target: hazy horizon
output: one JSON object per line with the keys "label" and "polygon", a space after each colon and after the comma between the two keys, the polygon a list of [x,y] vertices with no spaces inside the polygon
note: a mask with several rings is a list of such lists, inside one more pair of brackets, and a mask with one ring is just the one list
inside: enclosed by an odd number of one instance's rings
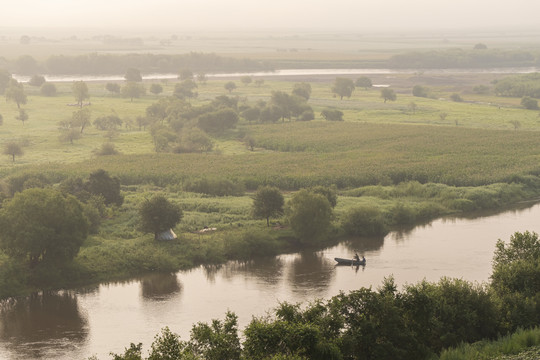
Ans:
{"label": "hazy horizon", "polygon": [[498,0],[486,1],[455,0],[451,2],[428,0],[389,0],[383,1],[367,0],[363,1],[345,0],[339,2],[292,0],[255,1],[241,0],[189,0],[185,1],[161,0],[142,0],[138,1],[116,0],[112,1],[98,0],[83,3],[75,0],[20,0],[4,6],[5,16],[0,26],[0,30],[15,29],[41,30],[82,29],[89,31],[113,30],[151,32],[182,30],[237,31],[247,30],[266,31],[275,29],[290,30],[364,31],[427,30],[441,31],[460,30],[540,30],[537,15],[540,11],[540,3],[527,0],[516,0],[512,2]]}

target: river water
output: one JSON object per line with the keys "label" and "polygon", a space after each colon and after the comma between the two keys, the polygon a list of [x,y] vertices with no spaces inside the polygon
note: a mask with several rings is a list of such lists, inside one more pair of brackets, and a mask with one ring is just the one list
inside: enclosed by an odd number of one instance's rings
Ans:
{"label": "river water", "polygon": [[[239,315],[240,330],[244,328],[254,316],[262,316],[282,301],[306,303],[317,298],[327,299],[339,293],[365,287],[377,288],[387,276],[393,275],[400,290],[404,284],[412,284],[424,279],[434,282],[445,276],[476,282],[488,282],[491,271],[491,263],[496,241],[500,239],[507,241],[514,232],[532,231],[540,233],[540,204],[524,206],[496,214],[477,214],[468,218],[442,218],[425,225],[393,232],[382,238],[350,239],[330,248],[317,252],[290,254],[243,263],[231,262],[221,266],[200,267],[174,274],[151,275],[125,282],[105,284],[87,288],[40,294],[15,301],[5,302],[0,308],[0,359],[85,359],[95,354],[101,359],[110,359],[109,351],[119,353],[132,342],[142,342],[146,353],[155,335],[166,325],[187,341],[192,324],[223,318],[228,309]],[[335,266],[334,257],[352,257],[355,251],[367,258],[367,265],[363,267]]]}
{"label": "river water", "polygon": [[[518,67],[516,68],[501,68],[457,69],[429,69],[425,70],[413,69],[372,69],[366,68],[354,69],[283,69],[272,71],[225,73],[212,73],[206,74],[207,78],[238,78],[243,76],[262,77],[280,77],[303,76],[328,75],[340,75],[344,76],[349,75],[374,75],[397,74],[413,74],[421,72],[425,74],[516,74],[540,72],[540,68],[536,67]],[[124,75],[43,75],[47,81],[51,82],[96,81],[124,81]],[[143,80],[168,80],[177,79],[178,74],[164,73],[142,74]],[[24,75],[12,74],[15,79],[22,82],[27,82],[31,76]]]}

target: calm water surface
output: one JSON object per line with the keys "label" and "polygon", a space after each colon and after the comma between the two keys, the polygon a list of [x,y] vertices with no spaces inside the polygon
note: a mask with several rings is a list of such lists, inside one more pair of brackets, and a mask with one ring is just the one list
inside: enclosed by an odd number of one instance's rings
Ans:
{"label": "calm water surface", "polygon": [[[23,299],[4,303],[0,308],[0,359],[85,359],[94,354],[101,359],[110,359],[109,351],[119,353],[132,342],[143,342],[143,349],[148,350],[155,334],[166,325],[187,341],[192,324],[199,321],[207,322],[215,318],[222,319],[228,309],[239,315],[240,330],[244,328],[254,316],[261,316],[282,301],[306,303],[316,298],[328,298],[341,292],[371,286],[376,289],[385,277],[393,274],[399,287],[422,280],[437,281],[443,276],[454,277],[476,282],[487,282],[491,271],[491,262],[497,239],[507,240],[516,231],[540,231],[540,205],[531,206],[494,215],[486,214],[472,218],[447,218],[400,232],[393,232],[384,238],[362,239],[351,239],[336,246],[314,253],[298,253],[244,263],[232,262],[222,266],[202,267],[167,275],[153,275],[123,283],[103,284],[95,287],[36,295]],[[358,269],[345,266],[335,267],[333,257],[351,257],[355,250],[367,257],[367,265]]]}

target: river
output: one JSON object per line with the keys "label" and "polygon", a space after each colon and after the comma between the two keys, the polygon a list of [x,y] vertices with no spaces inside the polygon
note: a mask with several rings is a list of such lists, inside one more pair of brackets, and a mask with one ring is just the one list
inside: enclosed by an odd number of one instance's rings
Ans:
{"label": "river", "polygon": [[[339,293],[365,287],[377,288],[387,276],[393,275],[399,288],[425,279],[434,282],[445,276],[463,279],[474,282],[488,282],[491,271],[491,263],[496,241],[500,239],[507,241],[514,232],[533,231],[540,233],[540,204],[523,206],[495,214],[476,214],[467,218],[446,217],[427,224],[390,233],[385,238],[350,239],[330,248],[317,252],[290,254],[243,263],[231,262],[221,266],[198,267],[194,269],[166,275],[152,275],[124,282],[105,284],[92,287],[36,295],[15,301],[5,302],[0,308],[0,359],[85,359],[95,354],[101,359],[110,359],[109,351],[119,353],[132,342],[142,342],[145,355],[155,335],[166,325],[187,341],[192,325],[199,321],[206,322],[216,318],[222,319],[228,309],[239,315],[240,330],[244,328],[254,316],[261,316],[282,301],[305,303],[317,298],[327,299]],[[334,257],[351,257],[356,251],[367,258],[367,265],[363,267],[335,266]]]}
{"label": "river", "polygon": [[[509,68],[447,69],[428,69],[424,70],[414,69],[371,69],[367,68],[357,69],[283,69],[272,71],[244,72],[230,73],[210,73],[206,74],[206,78],[239,78],[243,76],[262,77],[287,77],[325,75],[330,76],[363,75],[408,74],[414,74],[420,72],[424,74],[520,74],[540,72],[540,68],[536,67],[513,67]],[[124,75],[43,75],[47,81],[51,82],[96,81],[124,81]],[[143,80],[172,80],[178,78],[178,74],[164,73],[142,74]],[[27,82],[32,76],[13,74],[13,78],[22,82]]]}

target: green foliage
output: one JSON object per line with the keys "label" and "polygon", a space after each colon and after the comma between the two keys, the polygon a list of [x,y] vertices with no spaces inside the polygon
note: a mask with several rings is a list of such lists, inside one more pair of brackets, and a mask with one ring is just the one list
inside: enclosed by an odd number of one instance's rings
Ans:
{"label": "green foliage", "polygon": [[115,155],[119,154],[118,150],[116,148],[114,143],[108,142],[104,142],[100,147],[95,153],[99,156],[104,156]]}
{"label": "green foliage", "polygon": [[362,87],[366,89],[370,88],[373,86],[372,81],[370,78],[363,76],[356,79],[355,84],[356,87]]}
{"label": "green foliage", "polygon": [[141,71],[135,68],[128,68],[124,76],[124,79],[129,82],[140,82],[142,81],[142,77],[140,72]]}
{"label": "green foliage", "polygon": [[15,162],[15,157],[17,156],[21,156],[25,153],[24,152],[21,145],[17,142],[12,141],[5,144],[3,150],[3,154],[11,156],[12,160],[12,162]]}
{"label": "green foliage", "polygon": [[325,196],[303,189],[294,194],[291,199],[287,202],[286,213],[289,222],[296,236],[301,242],[306,244],[311,243],[316,243],[324,238],[329,230],[332,217],[332,208],[328,200]]}
{"label": "green foliage", "polygon": [[112,83],[108,82],[110,83],[106,83],[105,87],[107,91],[112,92],[110,93],[116,94],[120,93],[120,89],[121,89],[119,84],[117,83]]}
{"label": "green foliage", "polygon": [[156,240],[158,237],[159,233],[166,231],[175,227],[179,223],[183,216],[182,210],[180,206],[171,202],[163,195],[158,194],[153,196],[150,200],[146,200],[141,206],[139,212],[141,221],[140,226],[142,231],[153,233]]}
{"label": "green foliage", "polygon": [[133,101],[134,98],[138,98],[146,94],[146,90],[143,84],[138,83],[134,81],[129,81],[123,88],[122,86],[121,92],[122,96],[127,97],[125,98],[130,98],[130,101]]}
{"label": "green foliage", "polygon": [[167,326],[161,330],[161,335],[156,335],[154,341],[151,346],[151,351],[148,360],[175,360],[184,359],[183,355],[186,344],[180,340],[180,336],[174,333],[173,334]]}
{"label": "green foliage", "polygon": [[243,184],[226,179],[206,178],[195,178],[188,180],[183,183],[183,190],[191,192],[196,192],[209,195],[220,196],[239,196],[243,194],[245,190]]}
{"label": "green foliage", "polygon": [[78,252],[88,233],[88,223],[83,213],[82,205],[71,195],[66,196],[55,190],[33,188],[16,194],[13,199],[3,204],[0,214],[0,222],[3,230],[0,236],[2,247],[9,255],[29,262],[31,267],[35,267],[39,262],[46,262],[52,264],[70,261]]}
{"label": "green foliage", "polygon": [[415,85],[412,90],[412,92],[413,96],[420,97],[428,97],[429,93],[429,89],[423,86],[419,85]]}
{"label": "green foliage", "polygon": [[40,94],[44,96],[51,97],[56,95],[57,94],[57,90],[56,85],[52,83],[47,82],[43,84],[40,89]]}
{"label": "green foliage", "polygon": [[533,98],[540,98],[540,73],[530,73],[532,74],[515,75],[504,78],[496,82],[494,90],[495,94],[502,96],[523,97],[527,96]]}
{"label": "green foliage", "polygon": [[234,90],[235,90],[237,86],[236,85],[233,81],[228,81],[230,82],[225,83],[224,88],[230,93]]}
{"label": "green foliage", "polygon": [[387,234],[389,230],[388,228],[386,219],[383,212],[377,208],[369,206],[359,206],[348,211],[342,218],[342,227],[347,234],[357,236],[383,236]]}
{"label": "green foliage", "polygon": [[353,80],[347,78],[337,77],[334,82],[332,89],[332,93],[333,93],[339,96],[341,101],[344,97],[350,98],[355,88],[355,86]]}
{"label": "green foliage", "polygon": [[312,88],[310,84],[305,82],[301,82],[303,83],[295,83],[293,86],[292,94],[301,97],[307,101],[308,101],[310,97],[312,92]]}
{"label": "green foliage", "polygon": [[458,94],[457,93],[453,93],[452,95],[451,93],[450,99],[455,102],[463,102],[463,98]]}
{"label": "green foliage", "polygon": [[103,197],[105,204],[114,204],[120,206],[123,202],[123,197],[120,192],[120,183],[119,179],[115,177],[111,177],[104,169],[100,169],[91,173],[85,186],[89,193]]}
{"label": "green foliage", "polygon": [[198,96],[198,92],[194,91],[198,87],[196,83],[192,80],[191,79],[187,79],[185,80],[184,80],[180,83],[176,84],[174,90],[173,95],[180,99],[193,98],[194,98]]}
{"label": "green foliage", "polygon": [[163,88],[160,84],[152,83],[150,87],[150,92],[155,95],[157,95],[163,92]]}
{"label": "green foliage", "polygon": [[383,99],[385,103],[389,100],[391,101],[395,101],[397,99],[397,95],[395,93],[393,89],[389,88],[385,88],[381,89],[380,97],[383,98]]}
{"label": "green foliage", "polygon": [[136,346],[134,343],[131,343],[129,348],[125,348],[124,353],[125,354],[119,354],[111,353],[112,357],[113,355],[113,360],[143,360],[142,355],[142,343],[138,343]]}
{"label": "green foliage", "polygon": [[309,190],[314,193],[317,194],[323,195],[328,201],[332,208],[336,208],[338,197],[337,199],[337,194],[334,187],[330,187],[320,186],[321,185],[310,188]]}
{"label": "green foliage", "polygon": [[14,79],[10,79],[8,88],[5,91],[5,96],[7,101],[12,101],[16,103],[18,108],[20,109],[20,104],[27,104],[27,97],[24,91],[23,84]]}
{"label": "green foliage", "polygon": [[321,115],[325,120],[330,121],[343,121],[343,117],[344,113],[341,111],[337,109],[332,109],[328,108],[330,109],[324,109],[321,111]]}
{"label": "green foliage", "polygon": [[540,107],[538,107],[538,102],[536,99],[532,99],[532,98],[528,96],[524,96],[521,100],[521,105],[525,108],[529,110],[536,110]]}
{"label": "green foliage", "polygon": [[212,112],[207,113],[200,116],[197,123],[198,127],[207,132],[218,134],[222,133],[226,130],[234,127],[239,119],[238,113],[232,109],[228,108],[224,108],[219,110]]}
{"label": "green foliage", "polygon": [[82,108],[83,102],[84,100],[89,99],[90,95],[89,94],[89,90],[87,85],[84,81],[80,80],[82,81],[77,81],[73,83],[72,88],[73,93],[78,105]]}
{"label": "green foliage", "polygon": [[239,233],[234,232],[224,238],[224,246],[225,256],[230,259],[249,260],[260,257],[266,257],[276,255],[278,254],[280,247],[279,242],[266,232],[254,229],[256,230],[246,230]]}
{"label": "green foliage", "polygon": [[265,218],[267,221],[267,226],[270,226],[269,222],[269,218],[283,213],[284,200],[283,196],[279,190],[275,187],[266,186],[264,187],[260,187],[255,194],[253,200],[253,213],[256,218]]}

